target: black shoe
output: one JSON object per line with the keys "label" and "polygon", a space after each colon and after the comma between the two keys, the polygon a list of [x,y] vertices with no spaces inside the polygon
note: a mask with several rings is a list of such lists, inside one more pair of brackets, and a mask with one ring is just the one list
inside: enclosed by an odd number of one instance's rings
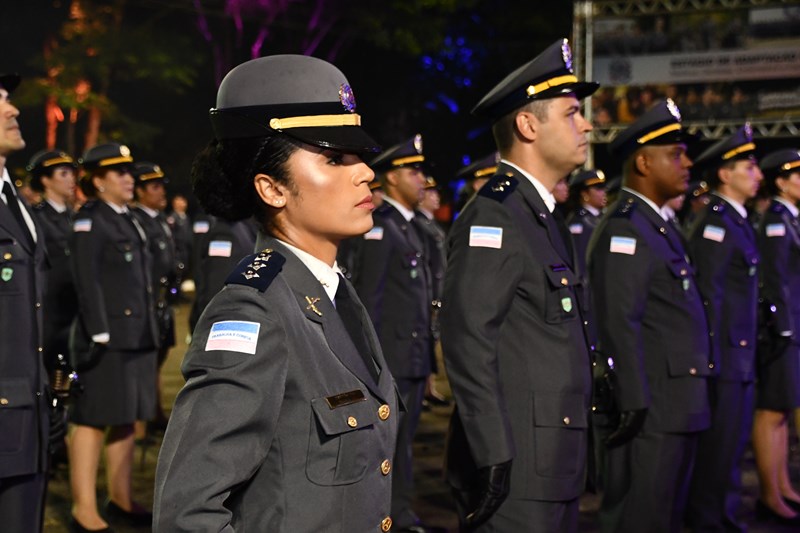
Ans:
{"label": "black shoe", "polygon": [[800,526],[800,513],[792,517],[784,517],[775,512],[760,500],[757,500],[755,509],[756,513],[756,519],[759,521],[770,522],[787,526]]}
{"label": "black shoe", "polygon": [[68,530],[72,533],[115,533],[109,526],[103,529],[97,530],[91,530],[84,527],[78,520],[71,516],[68,525]]}
{"label": "black shoe", "polygon": [[126,511],[109,499],[105,504],[105,509],[107,517],[112,521],[117,521],[133,527],[152,527],[153,516],[151,512],[132,512]]}

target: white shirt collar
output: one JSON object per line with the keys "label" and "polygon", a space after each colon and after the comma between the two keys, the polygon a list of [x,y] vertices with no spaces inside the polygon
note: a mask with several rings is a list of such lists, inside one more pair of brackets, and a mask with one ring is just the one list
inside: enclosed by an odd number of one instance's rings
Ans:
{"label": "white shirt collar", "polygon": [[590,213],[595,216],[599,216],[601,214],[600,210],[590,205],[584,203],[583,208],[585,209]]}
{"label": "white shirt collar", "polygon": [[57,213],[61,214],[67,211],[67,207],[66,204],[61,203],[57,202],[52,199],[49,198],[45,198],[45,200]]}
{"label": "white shirt collar", "polygon": [[627,187],[622,187],[622,189],[636,196],[641,199],[655,211],[660,217],[666,221],[668,220],[661,208],[651,200],[643,195]]}
{"label": "white shirt collar", "polygon": [[331,301],[333,302],[338,287],[340,270],[336,261],[332,267],[327,264],[323,261],[304,251],[279,239],[276,239],[294,253],[301,262],[307,267],[314,277],[318,280],[325,290]]}
{"label": "white shirt collar", "polygon": [[800,209],[795,205],[781,197],[777,196],[773,198],[787,207],[794,217],[798,217],[798,214],[800,214]]}
{"label": "white shirt collar", "polygon": [[[17,201],[24,220],[32,237],[34,242],[37,242],[38,236],[35,224],[27,208],[25,208],[21,200],[17,197],[7,198],[3,192],[3,185],[0,185],[0,194],[5,200],[7,207],[9,201]],[[8,182],[14,191],[12,194],[18,194],[16,187],[12,181],[6,167],[3,167],[2,182]]]}
{"label": "white shirt collar", "polygon": [[418,211],[422,214],[429,220],[433,220],[435,218],[434,217],[433,213],[423,208],[419,207]]}
{"label": "white shirt collar", "polygon": [[551,213],[554,211],[556,203],[554,196],[543,184],[529,173],[521,168],[517,165],[505,159],[500,161],[514,168],[530,181],[537,191],[544,202],[547,208]]}
{"label": "white shirt collar", "polygon": [[415,217],[413,210],[408,209],[397,201],[385,194],[384,200],[397,209],[405,219],[409,222]]}
{"label": "white shirt collar", "polygon": [[127,206],[119,206],[115,204],[110,202],[104,201],[107,205],[111,207],[116,213],[120,214],[124,214],[129,212]]}
{"label": "white shirt collar", "polygon": [[146,213],[152,218],[156,218],[158,215],[158,211],[152,209],[137,202],[136,206]]}
{"label": "white shirt collar", "polygon": [[724,195],[717,191],[714,191],[713,195],[714,194],[721,198],[736,209],[736,210],[744,219],[748,218],[747,210],[742,204]]}

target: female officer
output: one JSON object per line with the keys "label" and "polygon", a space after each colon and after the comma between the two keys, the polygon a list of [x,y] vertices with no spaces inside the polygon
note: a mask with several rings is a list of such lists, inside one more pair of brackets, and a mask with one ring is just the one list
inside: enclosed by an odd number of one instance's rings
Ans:
{"label": "female officer", "polygon": [[800,151],[785,149],[769,154],[762,159],[760,166],[774,197],[762,220],[759,230],[759,245],[762,256],[762,297],[773,310],[770,319],[771,350],[760,351],[756,406],[752,437],[760,485],[760,498],[757,502],[757,517],[788,525],[800,525],[800,495],[791,485],[788,472],[788,417],[792,410],[800,405],[800,229],[797,204],[800,200]]}
{"label": "female officer", "polygon": [[372,226],[369,184],[375,176],[358,155],[379,149],[361,128],[352,91],[340,70],[324,61],[306,56],[284,55],[254,59],[235,68],[223,79],[211,117],[217,138],[196,159],[193,174],[196,195],[208,213],[232,220],[255,216],[261,228],[256,254],[243,259],[200,317],[182,368],[187,382],[176,401],[161,450],[156,479],[154,529],[160,532],[191,531],[349,532],[388,531],[392,465],[399,407],[394,386],[369,319],[350,284],[339,274],[335,259],[340,240],[367,232]]}
{"label": "female officer", "polygon": [[125,205],[133,199],[134,180],[130,169],[133,161],[127,146],[111,143],[90,148],[81,160],[87,175],[82,185],[95,198],[83,206],[74,218],[71,262],[79,303],[79,315],[73,327],[71,355],[84,387],[83,393],[70,408],[70,421],[74,424],[69,441],[70,476],[73,500],[71,530],[76,531],[111,531],[98,513],[96,498],[96,479],[100,453],[104,443],[109,496],[106,506],[107,517],[133,525],[148,525],[152,516],[131,500],[131,469],[134,446],[133,424],[137,420],[147,420],[153,417],[155,408],[156,360],[156,333],[149,276],[149,257],[143,231]]}

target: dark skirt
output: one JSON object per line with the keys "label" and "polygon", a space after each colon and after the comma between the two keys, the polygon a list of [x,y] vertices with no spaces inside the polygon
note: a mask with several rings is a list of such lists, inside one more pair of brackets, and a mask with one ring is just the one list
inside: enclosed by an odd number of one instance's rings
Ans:
{"label": "dark skirt", "polygon": [[150,420],[155,416],[157,376],[156,350],[126,351],[107,349],[99,353],[93,362],[79,371],[79,378],[84,390],[72,403],[69,410],[70,421],[75,424],[98,427],[125,425],[131,424],[138,420]]}
{"label": "dark skirt", "polygon": [[759,367],[757,385],[756,408],[777,411],[789,411],[800,406],[800,345],[793,341],[781,356],[765,365]]}

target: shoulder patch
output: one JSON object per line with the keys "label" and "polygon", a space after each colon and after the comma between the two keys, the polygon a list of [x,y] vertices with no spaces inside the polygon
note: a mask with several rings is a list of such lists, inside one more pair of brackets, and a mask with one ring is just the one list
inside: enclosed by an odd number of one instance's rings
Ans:
{"label": "shoulder patch", "polygon": [[765,229],[765,233],[767,237],[781,237],[785,236],[786,232],[786,226],[782,223],[777,223],[775,224],[770,224],[766,225]]}
{"label": "shoulder patch", "polygon": [[375,226],[363,235],[364,240],[382,240],[384,235],[384,228],[380,226]]}
{"label": "shoulder patch", "polygon": [[208,232],[210,227],[210,223],[204,220],[200,220],[193,223],[192,229],[193,233],[198,234],[203,234]]}
{"label": "shoulder patch", "polygon": [[502,202],[517,188],[519,181],[512,175],[495,175],[478,191],[478,195],[500,202]]}
{"label": "shoulder patch", "polygon": [[704,227],[703,234],[703,238],[709,240],[717,242],[723,242],[726,234],[725,228],[718,226],[708,224]]}
{"label": "shoulder patch", "polygon": [[258,289],[260,292],[264,292],[282,269],[282,267],[286,260],[284,256],[274,250],[267,248],[256,254],[250,255],[241,260],[228,277],[225,284],[227,285],[232,284],[244,285]]}
{"label": "shoulder patch", "polygon": [[578,235],[582,234],[584,229],[583,224],[579,223],[573,223],[569,225],[569,232],[574,235]]}
{"label": "shoulder patch", "polygon": [[93,222],[91,218],[77,218],[73,223],[73,231],[77,233],[78,232],[91,232],[92,228],[92,224]]}
{"label": "shoulder patch", "polygon": [[636,202],[632,198],[628,198],[627,200],[619,202],[610,216],[614,218],[631,218],[636,209]]}

